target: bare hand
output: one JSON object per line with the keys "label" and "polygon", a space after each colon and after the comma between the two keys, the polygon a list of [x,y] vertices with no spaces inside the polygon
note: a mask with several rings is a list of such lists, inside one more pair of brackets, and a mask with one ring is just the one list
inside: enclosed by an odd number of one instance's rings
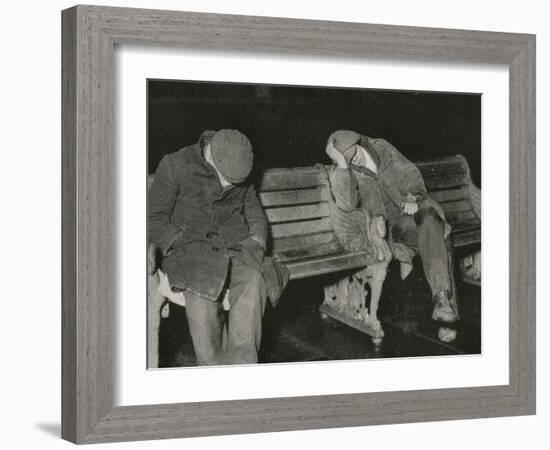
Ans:
{"label": "bare hand", "polygon": [[333,144],[331,140],[327,145],[326,148],[326,152],[329,157],[339,168],[346,169],[348,168],[348,165],[345,159],[343,154],[336,149]]}

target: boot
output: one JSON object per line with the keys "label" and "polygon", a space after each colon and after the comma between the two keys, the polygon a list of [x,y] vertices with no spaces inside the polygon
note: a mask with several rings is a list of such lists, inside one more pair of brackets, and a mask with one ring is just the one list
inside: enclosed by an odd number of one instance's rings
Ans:
{"label": "boot", "polygon": [[434,295],[434,307],[432,317],[433,320],[448,323],[452,323],[457,320],[457,316],[454,310],[451,305],[449,296],[449,292],[447,290],[443,290]]}

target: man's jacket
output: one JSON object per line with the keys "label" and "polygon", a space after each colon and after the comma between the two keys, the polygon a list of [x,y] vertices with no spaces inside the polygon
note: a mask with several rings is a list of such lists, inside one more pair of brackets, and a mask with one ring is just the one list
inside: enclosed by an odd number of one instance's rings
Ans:
{"label": "man's jacket", "polygon": [[[159,164],[148,195],[148,239],[153,242],[162,253],[162,269],[167,275],[172,287],[184,289],[211,300],[216,300],[220,296],[227,278],[231,257],[238,257],[246,250],[239,244],[253,235],[263,242],[267,240],[267,223],[253,185],[247,183],[223,189],[215,170],[204,158],[201,148],[197,143],[164,157]],[[243,262],[250,258],[242,258]]]}

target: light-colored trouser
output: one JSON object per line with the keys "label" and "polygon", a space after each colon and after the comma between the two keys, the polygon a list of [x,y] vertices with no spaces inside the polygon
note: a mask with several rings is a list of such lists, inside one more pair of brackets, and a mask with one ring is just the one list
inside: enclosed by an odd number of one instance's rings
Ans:
{"label": "light-colored trouser", "polygon": [[444,227],[441,219],[434,214],[426,214],[423,218],[420,224],[417,225],[413,217],[404,215],[394,222],[392,231],[393,237],[396,242],[401,242],[415,251],[420,255],[425,275],[433,295],[444,290],[450,291],[451,287],[451,276],[448,250],[444,235]]}
{"label": "light-colored trouser", "polygon": [[266,288],[262,273],[258,269],[245,265],[236,258],[232,258],[230,267],[228,287],[230,308],[228,314],[228,319],[226,323],[221,300],[213,301],[193,294],[188,291],[185,292],[186,304],[186,313],[198,365],[244,364],[249,363],[257,363],[261,339],[261,332],[262,318],[266,302]]}

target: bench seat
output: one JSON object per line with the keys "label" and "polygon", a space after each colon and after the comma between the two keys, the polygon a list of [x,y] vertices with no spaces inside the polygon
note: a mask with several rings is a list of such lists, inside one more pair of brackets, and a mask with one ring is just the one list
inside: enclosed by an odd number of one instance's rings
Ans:
{"label": "bench seat", "polygon": [[365,252],[349,253],[342,250],[341,252],[311,258],[305,257],[286,261],[282,261],[290,271],[290,279],[298,279],[327,274],[339,271],[358,268],[365,265]]}

